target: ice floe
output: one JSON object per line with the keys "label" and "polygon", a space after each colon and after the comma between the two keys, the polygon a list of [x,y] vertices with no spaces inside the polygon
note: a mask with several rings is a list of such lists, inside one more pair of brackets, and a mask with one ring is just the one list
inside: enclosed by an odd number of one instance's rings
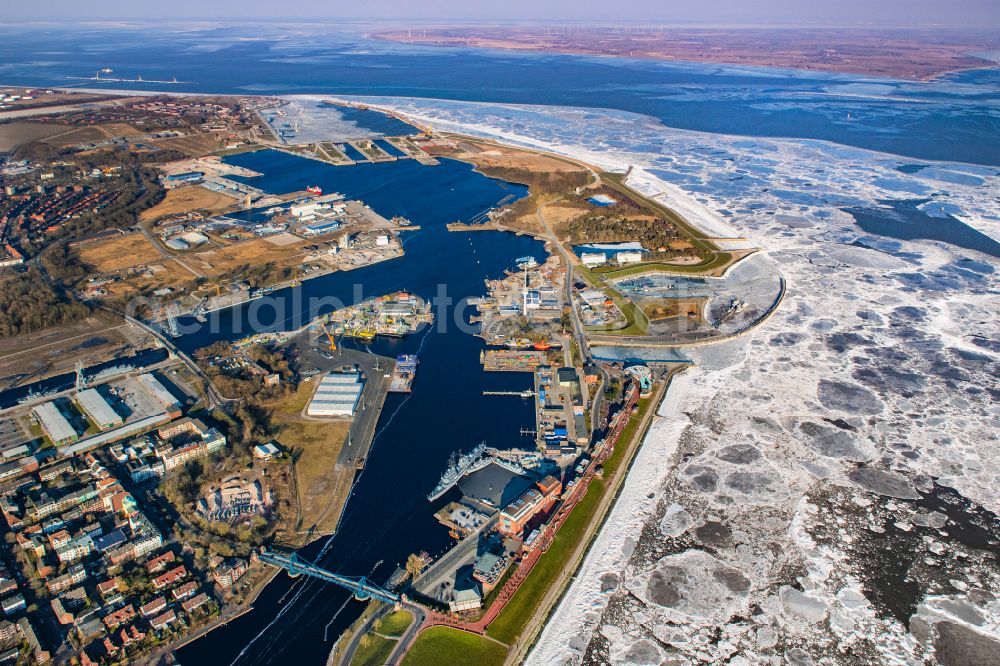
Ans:
{"label": "ice floe", "polygon": [[[1000,387],[1000,258],[1000,170],[991,167],[919,161],[817,141],[735,137],[674,130],[642,115],[602,110],[388,98],[367,99],[435,127],[561,153],[604,169],[630,173],[629,184],[679,211],[710,235],[764,247],[767,265],[785,277],[788,289],[780,309],[764,324],[736,341],[680,351],[696,366],[676,378],[607,522],[528,660],[530,664],[625,663],[922,663],[964,656],[995,658],[998,648],[1000,570],[994,552],[1000,540]],[[655,359],[657,350],[635,350],[632,354]],[[872,215],[867,231],[859,214]]]}

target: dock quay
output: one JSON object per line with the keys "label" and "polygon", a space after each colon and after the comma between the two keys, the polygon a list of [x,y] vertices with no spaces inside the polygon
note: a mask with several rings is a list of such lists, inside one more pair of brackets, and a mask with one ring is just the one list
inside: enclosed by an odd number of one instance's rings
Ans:
{"label": "dock quay", "polygon": [[428,496],[428,501],[436,501],[450,490],[465,476],[473,473],[486,467],[491,464],[497,464],[514,473],[518,474],[527,475],[528,473],[521,465],[505,456],[498,455],[496,449],[488,448],[484,441],[467,453],[460,455],[453,453],[447,467],[437,485]]}
{"label": "dock quay", "polygon": [[360,470],[364,467],[375,434],[376,428],[387,394],[394,363],[393,359],[363,352],[342,349],[334,355],[334,362],[339,360],[346,365],[358,365],[365,377],[365,383],[357,410],[354,416],[344,445],[338,455],[337,468],[352,468]]}
{"label": "dock quay", "polygon": [[390,155],[373,141],[368,139],[356,140],[348,142],[353,148],[366,157],[367,160],[372,162],[395,161],[399,160],[398,156]]}
{"label": "dock quay", "polygon": [[395,367],[391,375],[390,385],[388,391],[392,393],[407,393],[411,392],[412,383],[415,378],[417,359],[415,355],[404,355],[397,356]]}
{"label": "dock quay", "polygon": [[480,355],[480,361],[486,371],[515,372],[532,372],[541,365],[547,364],[546,354],[542,351],[532,350],[488,349],[482,351]]}
{"label": "dock quay", "polygon": [[[331,313],[328,318],[329,325],[335,335],[370,340],[377,336],[402,337],[433,323],[433,313],[429,303],[418,296],[404,292],[398,292],[378,297]],[[414,360],[412,371],[416,371]]]}
{"label": "dock quay", "polygon": [[311,323],[289,336],[287,344],[301,350],[300,362],[312,381],[318,384],[322,374],[339,371],[346,367],[352,372],[360,371],[364,378],[364,384],[345,444],[338,453],[336,466],[341,469],[363,469],[375,432],[376,428],[388,391],[390,380],[395,364],[394,359],[365,352],[340,347],[335,351],[327,351],[325,343],[327,339],[324,333]]}
{"label": "dock quay", "polygon": [[483,391],[482,395],[487,396],[502,396],[519,397],[527,399],[534,397],[535,393],[533,390],[528,389],[523,391]]}
{"label": "dock quay", "polygon": [[447,223],[446,227],[448,231],[458,232],[477,231],[497,231],[501,230],[497,224],[492,222],[472,223],[457,222]]}

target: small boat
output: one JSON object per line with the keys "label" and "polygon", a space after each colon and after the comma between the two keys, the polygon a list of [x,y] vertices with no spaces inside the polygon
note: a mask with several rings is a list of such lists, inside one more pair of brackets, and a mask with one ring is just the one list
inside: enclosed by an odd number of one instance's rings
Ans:
{"label": "small boat", "polygon": [[306,191],[316,195],[321,195],[322,193],[322,189],[318,186],[310,186],[306,188]]}
{"label": "small boat", "polygon": [[547,342],[541,341],[543,342],[538,342],[533,344],[534,350],[545,351],[551,349],[551,344]]}

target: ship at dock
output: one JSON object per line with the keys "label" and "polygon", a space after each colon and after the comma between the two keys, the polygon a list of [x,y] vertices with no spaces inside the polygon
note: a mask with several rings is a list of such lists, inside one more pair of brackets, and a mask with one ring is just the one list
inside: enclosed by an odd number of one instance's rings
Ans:
{"label": "ship at dock", "polygon": [[58,393],[55,389],[51,389],[39,390],[29,389],[26,395],[21,398],[16,402],[20,405],[36,401]]}
{"label": "ship at dock", "polygon": [[405,354],[397,356],[395,366],[391,378],[389,389],[389,393],[407,393],[411,392],[412,383],[415,377],[417,362],[417,356]]}
{"label": "ship at dock", "polygon": [[465,476],[476,472],[492,464],[498,465],[515,474],[530,476],[529,472],[517,461],[517,456],[506,452],[487,447],[485,442],[481,442],[478,446],[464,454],[452,453],[448,465],[434,489],[427,497],[430,502],[436,501],[452,488]]}

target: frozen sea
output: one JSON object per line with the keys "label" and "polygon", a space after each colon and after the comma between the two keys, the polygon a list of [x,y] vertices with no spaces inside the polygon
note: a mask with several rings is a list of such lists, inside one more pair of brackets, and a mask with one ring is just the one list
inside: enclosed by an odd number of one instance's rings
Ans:
{"label": "frozen sea", "polygon": [[1000,264],[1000,170],[955,162],[923,162],[821,141],[730,136],[672,129],[653,118],[617,111],[562,107],[367,98],[434,126],[558,152],[619,173],[631,167],[630,185],[684,212],[692,222],[718,237],[741,238],[764,250],[755,262],[785,276],[789,290],[777,314],[752,333],[731,343],[684,350],[696,367],[681,375],[669,392],[610,519],[529,659],[531,664],[576,663],[684,664],[703,663],[817,663],[832,649],[861,663],[915,663],[944,658],[960,644],[991,654],[1000,621],[998,550],[1000,499],[1000,345],[998,271]]}

